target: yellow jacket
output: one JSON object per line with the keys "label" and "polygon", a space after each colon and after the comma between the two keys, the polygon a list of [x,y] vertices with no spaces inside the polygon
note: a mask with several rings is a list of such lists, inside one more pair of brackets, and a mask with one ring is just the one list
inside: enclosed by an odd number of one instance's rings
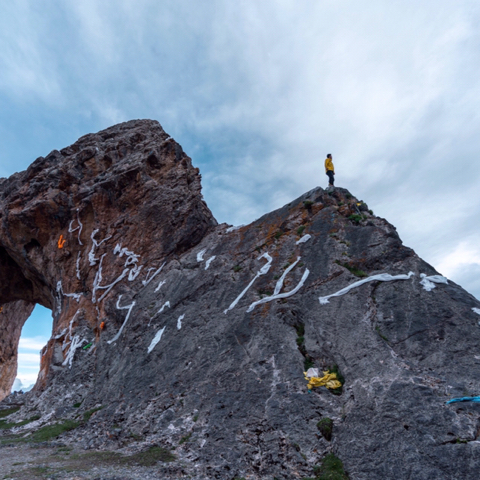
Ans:
{"label": "yellow jacket", "polygon": [[328,158],[326,158],[325,163],[325,168],[326,172],[330,170],[333,172],[334,172],[334,168],[333,164],[332,159]]}

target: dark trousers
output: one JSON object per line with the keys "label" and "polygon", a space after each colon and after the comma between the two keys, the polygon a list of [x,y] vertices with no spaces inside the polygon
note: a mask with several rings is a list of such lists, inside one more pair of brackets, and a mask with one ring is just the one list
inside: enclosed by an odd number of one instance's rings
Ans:
{"label": "dark trousers", "polygon": [[333,186],[334,184],[334,175],[333,171],[329,170],[325,173],[328,175],[329,179],[329,184]]}

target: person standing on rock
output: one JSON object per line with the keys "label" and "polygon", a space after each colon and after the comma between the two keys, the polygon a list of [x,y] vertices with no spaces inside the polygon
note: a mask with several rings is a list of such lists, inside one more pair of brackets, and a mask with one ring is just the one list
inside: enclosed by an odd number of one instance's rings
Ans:
{"label": "person standing on rock", "polygon": [[332,187],[334,187],[334,175],[335,175],[333,162],[332,161],[332,155],[327,153],[327,157],[325,161],[325,166],[326,174],[329,178],[329,184],[327,188]]}

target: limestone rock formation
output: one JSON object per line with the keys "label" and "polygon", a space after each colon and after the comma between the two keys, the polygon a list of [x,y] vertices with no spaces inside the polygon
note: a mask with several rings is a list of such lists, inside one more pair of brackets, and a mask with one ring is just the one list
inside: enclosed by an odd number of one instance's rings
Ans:
{"label": "limestone rock formation", "polygon": [[[341,458],[351,479],[447,479],[474,478],[480,466],[480,415],[475,404],[444,404],[451,397],[480,393],[479,301],[452,282],[444,283],[436,271],[402,243],[394,227],[341,187],[330,193],[318,187],[282,208],[238,229],[217,224],[201,197],[199,173],[177,143],[154,121],[131,121],[82,138],[72,146],[36,160],[28,170],[0,180],[0,268],[1,388],[5,395],[14,379],[12,366],[20,329],[36,302],[53,310],[53,334],[42,354],[41,372],[35,390],[25,395],[25,405],[15,419],[29,418],[34,411],[43,417],[35,424],[59,421],[101,406],[88,422],[64,435],[63,440],[80,443],[86,448],[118,449],[135,439],[142,445],[157,445],[174,450],[177,461],[156,466],[160,478],[276,478],[287,479],[313,476],[313,469],[329,451]],[[321,387],[308,392],[303,372],[309,367],[338,370],[345,380],[340,392]],[[331,436],[322,434],[321,419],[334,421]]]}

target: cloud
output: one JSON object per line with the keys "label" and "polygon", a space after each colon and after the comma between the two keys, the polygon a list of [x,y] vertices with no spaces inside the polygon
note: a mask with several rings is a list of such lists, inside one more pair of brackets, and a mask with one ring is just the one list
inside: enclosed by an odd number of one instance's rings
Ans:
{"label": "cloud", "polygon": [[39,336],[32,338],[28,338],[21,336],[19,343],[19,350],[32,350],[38,352],[45,346],[48,341],[48,337]]}
{"label": "cloud", "polygon": [[40,367],[40,351],[46,344],[49,338],[42,336],[30,337],[26,337],[22,335],[19,342],[18,359],[17,378],[23,385],[22,389],[26,392],[25,388],[35,383],[37,378]]}

